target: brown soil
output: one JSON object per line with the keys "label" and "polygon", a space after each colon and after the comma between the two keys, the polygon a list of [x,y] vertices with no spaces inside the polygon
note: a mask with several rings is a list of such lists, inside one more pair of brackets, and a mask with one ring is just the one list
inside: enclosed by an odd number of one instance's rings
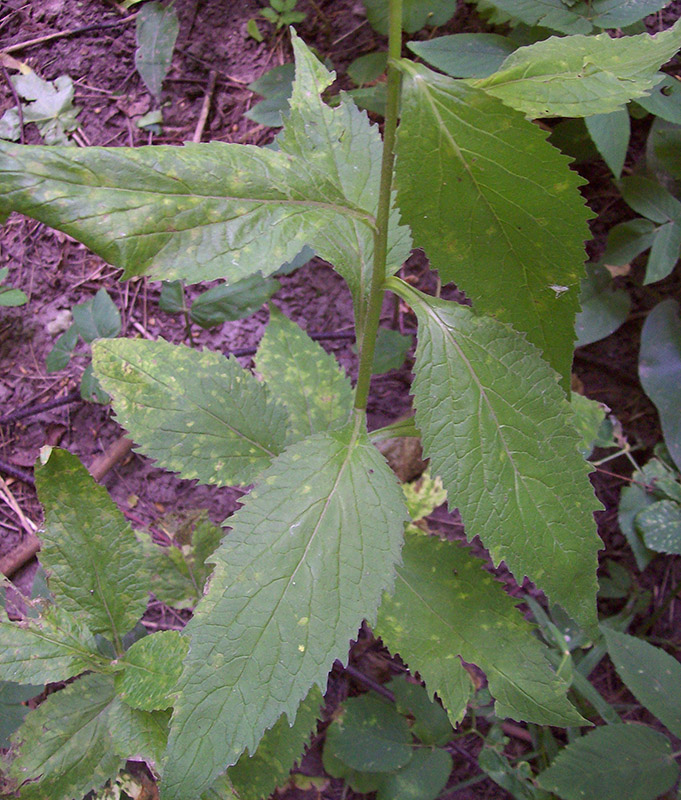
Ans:
{"label": "brown soil", "polygon": [[[163,94],[164,131],[156,136],[139,129],[135,121],[155,105],[134,68],[135,24],[106,0],[0,0],[0,49],[46,35],[95,25],[92,29],[14,51],[46,80],[68,73],[74,80],[83,142],[95,145],[179,144],[193,137],[212,69],[217,78],[202,139],[265,145],[274,131],[251,123],[243,114],[257,99],[246,86],[269,68],[291,59],[285,37],[272,35],[261,45],[246,35],[245,25],[263,5],[257,0],[175,0],[181,30]],[[65,398],[78,387],[80,374],[88,362],[86,347],[64,372],[47,374],[44,361],[57,335],[48,331],[57,316],[105,287],[121,311],[124,335],[184,341],[184,323],[158,309],[160,284],[140,280],[119,284],[118,272],[69,238],[31,220],[13,214],[0,235],[0,267],[9,266],[9,282],[30,295],[27,307],[3,310],[0,319],[0,419],[26,410],[24,418],[0,426],[0,473],[22,514],[0,503],[0,557],[9,554],[26,537],[31,521],[40,525],[41,511],[32,486],[31,471],[41,445],[59,445],[78,455],[88,466],[122,435],[107,406],[77,401],[36,412],[36,406]],[[617,279],[632,295],[635,308],[618,333],[577,352],[574,369],[588,396],[610,405],[631,440],[641,444],[640,463],[644,462],[661,435],[656,412],[641,390],[636,371],[639,336],[645,313],[663,297],[680,291],[679,271],[667,281],[642,289],[642,270],[636,263],[630,274]],[[107,474],[103,482],[135,528],[145,527],[166,512],[205,507],[217,523],[235,511],[242,491],[199,486],[158,469],[149,460],[131,452]],[[273,302],[309,332],[349,332],[352,326],[352,309],[346,285],[330,267],[316,261],[283,280]],[[367,24],[359,0],[299,0],[308,17],[298,28],[301,37],[331,59],[341,78],[351,60],[386,44]],[[660,558],[639,575],[616,520],[619,492],[631,470],[624,458],[593,475],[595,488],[606,509],[597,518],[607,556],[630,566],[641,586],[652,591],[650,614],[681,580],[679,561]],[[599,161],[585,166],[587,198],[598,213],[590,255],[599,254],[606,229],[630,215]],[[374,378],[370,411],[371,426],[383,425],[409,411],[410,361],[402,369]],[[456,765],[443,799],[464,800],[511,797],[486,778],[460,791],[452,788],[480,773],[474,757],[479,745],[469,736],[450,746]],[[257,344],[268,317],[265,308],[248,319],[205,331],[193,328],[198,345],[227,353]],[[351,664],[379,682],[403,668],[364,630],[351,654]],[[345,696],[364,688],[337,666],[330,681],[326,716]],[[674,601],[651,633],[679,649],[679,603]],[[286,788],[277,795],[282,798],[352,798],[339,781],[331,780],[321,792]],[[481,30],[481,23],[461,0],[456,15],[443,32]],[[323,342],[352,376],[357,368],[350,339]],[[434,281],[421,255],[414,254],[407,269],[422,289],[433,290]],[[323,775],[320,762],[323,725],[300,769],[306,775]],[[598,670],[598,685],[607,697],[616,695],[621,684],[605,661]],[[416,327],[407,310],[386,302],[383,324]],[[649,20],[651,29],[666,27],[680,15],[681,4],[677,3]],[[641,156],[646,121],[636,129],[629,165]],[[37,565],[33,560],[14,577],[19,587],[27,589]],[[461,528],[456,517],[441,509],[437,514],[444,531]],[[14,103],[6,81],[0,81],[0,115]],[[169,611],[157,603],[150,605],[149,619],[165,625]],[[34,125],[25,128],[27,143],[40,142]],[[509,751],[521,755],[527,743],[515,738]],[[445,287],[445,297],[459,297],[453,287]]]}

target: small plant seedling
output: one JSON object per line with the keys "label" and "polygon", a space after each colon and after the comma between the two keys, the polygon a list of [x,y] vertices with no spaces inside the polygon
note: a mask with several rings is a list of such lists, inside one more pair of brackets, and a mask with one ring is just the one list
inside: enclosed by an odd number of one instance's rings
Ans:
{"label": "small plant seedling", "polygon": [[0,268],[0,306],[11,307],[24,305],[28,300],[27,295],[21,290],[3,284],[9,272],[8,268]]}
{"label": "small plant seedling", "polygon": [[[69,365],[80,336],[89,345],[98,338],[117,337],[121,329],[121,319],[119,311],[106,290],[102,288],[89,300],[74,306],[72,310],[73,323],[58,339],[46,358],[46,368],[48,372],[57,372]],[[92,365],[88,364],[81,378],[81,394],[84,399],[104,403],[109,402],[109,396],[102,389],[93,373]]]}
{"label": "small plant seedling", "polygon": [[260,11],[261,16],[275,26],[275,30],[278,31],[282,28],[292,26],[305,20],[306,13],[296,10],[297,0],[269,0],[269,6],[267,6]]}
{"label": "small plant seedling", "polygon": [[[388,290],[410,305],[419,321],[413,383],[414,419],[432,470],[461,514],[468,537],[479,536],[497,566],[502,560],[519,581],[527,576],[591,638],[599,635],[596,610],[598,538],[592,515],[597,508],[568,393],[588,212],[579,193],[580,179],[531,118],[613,112],[656,86],[658,70],[681,46],[681,23],[655,36],[568,35],[517,48],[490,76],[457,80],[402,57],[402,3],[391,0],[384,137],[348,97],[331,108],[322,98],[335,77],[291,31],[297,71],[277,150],[225,143],[148,148],[39,148],[0,143],[0,215],[16,210],[62,229],[132,275],[170,281],[239,280],[291,260],[307,244],[345,278],[353,298],[359,356],[356,385],[296,324],[274,309],[255,358],[255,375],[223,355],[158,341],[100,339],[93,344],[94,371],[139,450],[185,478],[220,486],[256,484],[227,524],[231,529],[211,557],[212,579],[179,641],[190,644],[176,688],[160,784],[162,800],[199,796],[248,756],[301,723],[285,764],[303,747],[327,673],[365,619],[439,697],[453,725],[463,719],[470,696],[470,681],[462,660],[484,670],[498,717],[559,726],[583,726],[584,719],[567,697],[570,660],[563,654],[554,672],[547,651],[508,594],[467,547],[413,530],[401,487],[373,443],[383,432],[368,430],[366,413],[384,293]],[[430,296],[395,276],[414,246],[423,248],[443,282],[455,280],[472,300],[473,308]],[[130,752],[142,749],[130,735]]]}

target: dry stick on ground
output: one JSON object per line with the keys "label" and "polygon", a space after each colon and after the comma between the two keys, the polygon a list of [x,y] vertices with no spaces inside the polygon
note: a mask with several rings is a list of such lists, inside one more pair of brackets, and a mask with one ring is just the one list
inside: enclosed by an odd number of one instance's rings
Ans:
{"label": "dry stick on ground", "polygon": [[200,143],[207,120],[216,84],[217,74],[216,70],[210,70],[209,75],[208,82],[203,101],[202,106],[192,140],[195,143]]}
{"label": "dry stick on ground", "polygon": [[105,22],[54,33],[10,45],[3,49],[2,53],[13,53],[32,46],[57,39],[97,30],[120,26],[136,19],[136,13],[122,19],[111,22]]}
{"label": "dry stick on ground", "polygon": [[[7,501],[19,518],[28,534],[18,546],[0,560],[0,573],[9,577],[40,551],[41,542],[35,535],[36,526],[28,520],[24,516],[2,478],[0,476],[0,499]],[[133,446],[133,442],[122,434],[108,449],[105,453],[95,459],[90,468],[90,472],[95,481],[100,481],[108,471],[124,458]],[[10,497],[5,497],[6,493]]]}

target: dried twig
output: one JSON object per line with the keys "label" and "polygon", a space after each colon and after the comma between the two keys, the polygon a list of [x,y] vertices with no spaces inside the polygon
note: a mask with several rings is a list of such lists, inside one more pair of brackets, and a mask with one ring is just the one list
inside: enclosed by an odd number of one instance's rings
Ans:
{"label": "dried twig", "polygon": [[194,133],[192,141],[196,143],[201,142],[202,135],[206,124],[216,83],[217,75],[216,70],[210,70],[209,75],[208,82],[203,101],[202,106]]}
{"label": "dried twig", "polygon": [[99,23],[49,34],[22,42],[7,46],[3,51],[5,53],[17,52],[30,47],[60,38],[64,38],[84,33],[123,25],[136,19],[136,13],[116,21]]}

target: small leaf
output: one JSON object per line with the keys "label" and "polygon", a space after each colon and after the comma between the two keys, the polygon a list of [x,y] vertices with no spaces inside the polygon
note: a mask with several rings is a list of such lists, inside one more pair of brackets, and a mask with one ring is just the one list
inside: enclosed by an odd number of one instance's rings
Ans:
{"label": "small leaf", "polygon": [[414,722],[411,728],[412,734],[425,744],[432,745],[444,745],[453,737],[453,731],[446,710],[437,702],[429,697],[426,689],[421,685],[409,682],[403,677],[398,677],[387,683],[386,688],[394,693],[397,710],[402,714],[414,716]]}
{"label": "small leaf", "polygon": [[72,324],[57,340],[53,348],[47,355],[45,361],[46,370],[50,373],[58,371],[65,368],[70,361],[72,353],[78,341],[78,329]]}
{"label": "small leaf", "polygon": [[45,528],[41,536],[43,544],[40,556],[42,564],[50,574],[49,586],[57,601],[65,610],[83,614],[88,627],[95,633],[102,633],[120,646],[123,635],[132,628],[145,611],[148,599],[148,585],[138,569],[138,552],[133,531],[104,488],[98,485],[76,457],[63,450],[53,449],[46,464],[37,466],[35,473],[38,496],[45,510]]}
{"label": "small leaf", "polygon": [[28,296],[21,290],[4,286],[0,286],[0,307],[14,307],[24,305],[28,300]]}
{"label": "small leaf", "polygon": [[19,782],[30,781],[22,785],[21,797],[27,800],[43,800],[47,798],[67,798],[82,797],[91,790],[98,788],[116,775],[125,760],[115,750],[109,730],[108,709],[115,697],[112,678],[90,673],[50,696],[27,716],[25,721],[14,737],[19,752],[10,768],[9,775]]}
{"label": "small leaf", "polygon": [[572,414],[553,373],[532,346],[510,328],[488,317],[476,316],[470,308],[429,297],[391,277],[387,286],[409,303],[420,320],[413,389],[417,425],[422,434],[425,455],[431,459],[431,470],[442,478],[451,506],[459,506],[469,539],[478,534],[491,553],[494,563],[504,560],[519,581],[526,574],[581,624],[593,629],[595,622],[596,572],[597,552],[602,543],[596,533],[592,512],[598,508],[588,477],[590,468],[579,453],[579,436],[571,424]]}
{"label": "small leaf", "polygon": [[218,772],[236,762],[246,747],[253,753],[264,731],[285,713],[292,719],[300,701],[314,684],[325,685],[327,673],[334,659],[346,657],[348,642],[364,617],[373,621],[383,590],[391,586],[402,542],[405,513],[399,487],[390,469],[364,433],[350,425],[342,430],[319,434],[291,446],[275,460],[231,520],[233,529],[211,560],[216,566],[207,592],[186,629],[192,640],[174,714],[164,780],[166,800],[181,800],[208,787]]}
{"label": "small leaf", "polygon": [[66,680],[88,669],[101,669],[104,661],[97,653],[97,645],[91,632],[77,618],[55,606],[51,606],[38,618],[20,622],[0,621],[0,679],[25,684],[42,684]]}
{"label": "small leaf", "polygon": [[289,413],[288,444],[313,434],[339,427],[348,421],[352,407],[352,392],[350,382],[333,355],[327,354],[319,344],[310,339],[303,330],[274,307],[270,305],[270,320],[260,344],[255,361],[257,371],[264,379],[270,392],[283,402]]}
{"label": "small leaf", "polygon": [[354,59],[347,69],[347,74],[356,85],[361,86],[377,80],[386,71],[388,54],[386,52],[372,52]]}
{"label": "small leaf", "polygon": [[107,721],[115,752],[124,759],[143,761],[155,772],[160,771],[163,753],[167,742],[168,725],[170,717],[170,711],[160,711],[148,712],[131,708],[119,698],[115,697],[108,710]]}
{"label": "small leaf", "polygon": [[644,285],[656,282],[669,276],[678,262],[681,251],[681,218],[662,224],[655,232],[646,270]]}
{"label": "small leaf", "polygon": [[128,649],[122,662],[125,666],[124,670],[116,674],[115,679],[116,692],[130,707],[147,711],[169,709],[173,704],[172,692],[182,672],[182,662],[188,651],[189,642],[176,631],[162,631],[140,639]]}
{"label": "small leaf", "polygon": [[179,30],[179,22],[172,3],[165,6],[158,2],[150,2],[144,4],[137,14],[136,25],[136,34],[137,48],[135,54],[135,66],[150,93],[158,100],[161,94],[162,85],[171,64],[173,51]]}
{"label": "small leaf", "polygon": [[678,778],[678,767],[674,762],[669,739],[647,726],[632,724],[614,724],[598,728],[573,742],[561,751],[550,767],[536,777],[539,785],[566,800],[654,800],[666,792]]}
{"label": "small leaf", "polygon": [[646,546],[653,551],[671,554],[681,554],[681,504],[670,500],[662,500],[652,504],[637,514],[634,521],[636,531],[641,535]]}
{"label": "small leaf", "polygon": [[240,280],[230,285],[223,285],[212,288],[203,293],[192,303],[190,315],[193,322],[206,329],[223,323],[227,321],[234,321],[250,316],[260,309],[282,285],[275,278],[264,278],[260,272]]}
{"label": "small leaf", "polygon": [[21,685],[8,681],[0,681],[0,748],[10,748],[9,738],[21,724],[29,710],[24,702],[43,692],[43,685]]}
{"label": "small leaf", "polygon": [[623,266],[628,264],[652,245],[654,238],[655,225],[652,221],[647,219],[638,218],[614,225],[609,231],[606,250],[601,261],[606,266]]}
{"label": "small leaf", "polygon": [[399,653],[406,662],[423,677],[430,692],[437,692],[448,710],[452,723],[456,724],[463,717],[459,692],[460,681],[465,673],[459,659],[476,664],[487,673],[491,694],[496,698],[496,716],[563,726],[583,723],[582,719],[566,698],[567,686],[550,670],[543,648],[532,633],[532,628],[515,608],[515,603],[482,567],[482,562],[461,546],[419,533],[409,533],[407,537],[393,597],[385,596],[379,614],[377,631],[391,651]]}
{"label": "small leaf", "polygon": [[183,281],[162,281],[161,293],[159,299],[159,308],[167,313],[174,314],[183,313],[187,308]]}
{"label": "small leaf", "polygon": [[[393,369],[398,369],[402,366],[413,343],[412,336],[402,334],[398,331],[379,327],[375,347],[372,374],[384,374]],[[353,349],[357,352],[356,345]]]}
{"label": "small leaf", "polygon": [[[414,33],[427,25],[432,26],[439,26],[445,24],[453,15],[455,10],[450,0],[404,0],[402,6],[402,28],[408,33]],[[385,36],[388,32],[388,0],[362,0],[367,13],[367,18],[374,29]]]}
{"label": "small leaf", "polygon": [[681,407],[679,403],[678,388],[681,384],[681,318],[679,314],[679,305],[675,300],[669,299],[659,303],[647,316],[641,336],[641,346],[639,360],[639,376],[645,392],[655,405],[658,411],[665,443],[677,468],[681,471]]}
{"label": "small leaf", "polygon": [[488,33],[461,33],[423,41],[414,41],[406,43],[409,49],[433,67],[453,77],[460,78],[484,78],[496,72],[507,57],[516,47],[507,37]]}
{"label": "small leaf", "polygon": [[251,83],[248,88],[252,91],[263,96],[264,100],[252,106],[244,115],[256,123],[272,127],[279,127],[283,124],[282,115],[288,111],[290,98],[292,92],[295,68],[293,63],[287,63],[273,68]]}
{"label": "small leaf", "polygon": [[666,74],[659,83],[652,89],[648,95],[637,99],[638,104],[651,114],[675,124],[681,124],[681,82],[676,78]]}
{"label": "small leaf", "polygon": [[580,432],[582,439],[579,447],[580,451],[585,458],[589,456],[596,445],[601,427],[606,417],[608,407],[596,401],[590,399],[580,394],[573,392],[571,396],[571,405],[574,415],[575,428]]}
{"label": "small leaf", "polygon": [[68,134],[78,128],[77,116],[80,112],[80,107],[73,106],[74,88],[72,79],[67,75],[61,75],[53,81],[43,81],[33,70],[13,77],[12,82],[18,94],[29,102],[22,107],[23,124],[34,122],[47,145],[73,145]]}
{"label": "small leaf", "polygon": [[85,342],[90,343],[96,339],[117,337],[121,329],[121,319],[119,311],[104,288],[98,291],[94,297],[84,303],[74,305],[72,310],[73,316],[73,325]]}
{"label": "small leaf", "polygon": [[264,38],[258,27],[257,20],[254,18],[250,18],[247,23],[246,29],[249,36],[250,36],[258,42],[263,42]]}
{"label": "small leaf", "polygon": [[614,288],[612,278],[606,269],[599,264],[587,264],[586,275],[582,281],[580,298],[581,310],[576,317],[575,327],[577,335],[576,347],[581,347],[609,336],[623,324],[629,313],[631,305],[631,298],[626,290]]}
{"label": "small leaf", "polygon": [[270,795],[276,787],[284,785],[295,762],[300,760],[304,747],[316,725],[324,699],[318,686],[314,686],[298,708],[293,726],[283,714],[272,728],[265,733],[255,753],[250,756],[244,753],[236,764],[228,770],[228,777],[242,800],[259,800]]}
{"label": "small leaf", "polygon": [[674,27],[651,36],[646,33],[614,39],[606,33],[594,36],[553,37],[519,49],[509,56],[498,71],[489,77],[475,81],[475,85],[532,118],[560,116],[575,117],[605,114],[623,107],[629,101],[642,96],[659,82],[658,68],[675,55],[681,44],[681,23],[677,22]]}
{"label": "small leaf", "polygon": [[228,359],[216,352],[200,351],[159,341],[115,339],[97,341],[93,347],[93,363],[103,386],[111,394],[119,423],[129,431],[143,453],[157,460],[160,466],[180,473],[182,477],[220,485],[252,482],[282,448],[286,433],[286,411],[269,399],[267,389],[233,359]]}
{"label": "small leaf", "polygon": [[604,114],[598,114],[586,117],[585,122],[587,129],[599,152],[615,177],[619,179],[624,165],[630,137],[630,119],[628,110],[626,108]]}
{"label": "small leaf", "polygon": [[660,648],[651,645],[641,639],[614,630],[604,625],[602,629],[606,639],[609,654],[620,677],[638,700],[675,736],[681,735],[681,664],[673,657]]}
{"label": "small leaf", "polygon": [[[404,219],[411,225],[416,245],[423,247],[444,281],[454,281],[473,298],[477,310],[497,316],[525,333],[562,377],[567,391],[573,354],[572,341],[583,258],[583,241],[589,237],[586,221],[590,215],[577,189],[582,180],[567,168],[568,159],[546,142],[546,133],[487,94],[403,60],[404,75],[402,117],[398,134],[396,175],[399,207]],[[433,191],[433,175],[438,180],[438,191]],[[553,286],[567,288],[557,294]]]}
{"label": "small leaf", "polygon": [[435,800],[446,785],[453,766],[452,756],[444,750],[439,749],[431,750],[416,750],[408,764],[402,768],[387,776],[381,783],[376,796],[376,800]]}
{"label": "small leaf", "polygon": [[373,694],[369,693],[350,699],[345,702],[340,716],[336,718],[326,732],[325,750],[329,747],[334,757],[355,771],[376,773],[390,772],[406,765],[411,759],[413,754],[411,734],[405,717],[398,713],[393,704]]}
{"label": "small leaf", "polygon": [[625,178],[621,183],[622,195],[629,206],[638,213],[657,223],[662,224],[675,220],[681,220],[681,202],[677,199],[658,182],[639,175],[635,175]]}
{"label": "small leaf", "polygon": [[583,33],[589,33],[592,29],[592,23],[576,10],[571,8],[563,0],[510,0],[475,0],[476,4],[483,6],[486,11],[491,12],[490,21],[495,24],[504,23],[510,21],[514,24],[521,22],[530,27],[540,26],[568,34]]}

